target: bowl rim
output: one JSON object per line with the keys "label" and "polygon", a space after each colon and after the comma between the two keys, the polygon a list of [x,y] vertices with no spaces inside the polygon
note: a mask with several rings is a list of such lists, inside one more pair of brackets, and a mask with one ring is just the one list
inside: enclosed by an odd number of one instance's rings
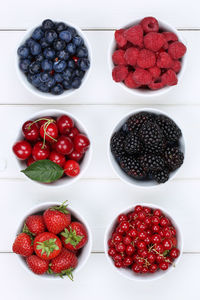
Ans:
{"label": "bowl rim", "polygon": [[[148,90],[146,91],[138,89],[133,89],[129,88],[122,82],[116,82],[112,80],[116,85],[120,86],[125,90],[131,94],[133,95],[150,98],[156,96],[160,96],[170,91],[179,84],[182,79],[183,76],[186,68],[187,60],[187,50],[185,54],[182,58],[181,65],[181,69],[177,75],[178,81],[179,82],[175,85],[171,86],[166,86],[161,89],[157,90]],[[156,18],[160,26],[166,28],[167,31],[171,31],[177,35],[179,41],[187,45],[187,44],[182,35],[177,29],[168,23],[157,18]],[[113,33],[112,39],[110,42],[108,49],[108,53],[107,57],[109,69],[109,73],[112,74],[112,70],[114,66],[112,59],[113,49],[115,48],[114,45],[116,45],[115,39]],[[140,22],[143,18],[139,19],[136,19],[120,26],[120,30],[122,28],[126,28],[139,24]]]}
{"label": "bowl rim", "polygon": [[[167,113],[159,109],[147,107],[143,107],[145,108],[140,108],[130,111],[121,117],[119,121],[114,125],[110,133],[109,138],[107,150],[107,154],[109,162],[114,172],[121,180],[127,184],[128,184],[133,187],[144,188],[153,188],[160,187],[164,185],[169,183],[172,179],[174,179],[177,174],[180,170],[184,163],[186,158],[186,144],[184,134],[182,128],[182,126]],[[166,116],[170,119],[175,122],[175,123],[180,129],[182,133],[181,140],[181,145],[182,149],[181,149],[184,155],[184,159],[183,163],[179,168],[169,174],[172,174],[169,178],[165,183],[160,183],[160,184],[153,181],[153,180],[148,182],[154,182],[154,184],[141,184],[142,181],[137,180],[133,178],[131,178],[131,183],[128,179],[128,175],[125,174],[120,168],[111,152],[110,146],[110,142],[113,135],[121,126],[120,123],[122,123],[126,122],[129,117],[143,111],[152,113],[156,114],[160,114]],[[124,176],[120,175],[123,174]]]}
{"label": "bowl rim", "polygon": [[88,50],[88,54],[90,62],[90,67],[86,72],[82,80],[81,86],[77,89],[71,89],[67,91],[65,91],[60,95],[54,95],[49,93],[45,93],[40,91],[28,82],[27,78],[19,68],[19,57],[17,53],[18,48],[24,43],[26,39],[28,39],[36,28],[42,25],[42,22],[26,30],[23,36],[17,44],[16,46],[15,55],[15,67],[17,75],[17,76],[24,87],[30,92],[38,97],[51,101],[56,99],[57,100],[63,100],[63,99],[68,97],[76,92],[81,88],[82,88],[85,83],[90,75],[92,66],[92,56],[93,58],[92,49],[89,40],[82,29],[70,22],[67,22],[61,19],[58,21],[52,21],[57,22],[62,22],[66,24],[67,26],[75,28],[78,34],[83,38],[85,46],[86,46]]}
{"label": "bowl rim", "polygon": [[[92,234],[91,229],[86,219],[75,209],[69,205],[71,207],[67,207],[67,208],[72,215],[76,215],[77,220],[83,223],[87,230],[88,236],[88,241],[86,245],[84,246],[87,246],[87,252],[85,257],[81,265],[77,264],[79,265],[74,269],[73,274],[75,274],[81,270],[84,266],[88,260],[92,250],[92,243],[93,245]],[[17,226],[16,236],[20,233],[24,223],[27,217],[33,214],[38,214],[36,213],[42,210],[45,210],[53,206],[60,205],[62,204],[62,202],[54,201],[50,201],[48,202],[43,202],[39,204],[33,206],[25,213],[23,218],[19,224],[18,228]],[[39,275],[36,274],[31,271],[28,267],[25,262],[25,259],[21,256],[17,254],[17,258],[23,268],[24,269],[33,275],[46,280],[56,279],[60,279],[60,277],[58,276],[51,276],[47,274]]]}
{"label": "bowl rim", "polygon": [[118,216],[123,213],[127,213],[131,211],[138,205],[150,207],[156,209],[160,209],[172,222],[177,232],[178,236],[178,249],[180,250],[180,254],[178,258],[175,261],[175,265],[177,266],[182,256],[183,252],[183,235],[182,230],[180,226],[175,220],[173,216],[169,211],[164,208],[156,204],[149,203],[143,202],[137,202],[130,206],[129,206],[119,211],[115,215],[111,222],[108,224],[104,233],[104,249],[106,257],[109,262],[112,266],[114,271],[115,270],[119,273],[125,278],[130,279],[128,280],[143,281],[152,281],[157,280],[161,278],[168,273],[173,271],[175,268],[172,266],[158,276],[155,276],[156,272],[147,276],[143,274],[135,275],[137,274],[133,273],[134,274],[132,278],[123,272],[121,272],[121,269],[115,267],[111,258],[107,253],[108,249],[108,241],[110,237],[110,233],[114,226],[115,226],[117,219]]}
{"label": "bowl rim", "polygon": [[[87,159],[83,169],[81,169],[79,174],[75,177],[66,178],[66,179],[59,183],[59,180],[53,183],[47,184],[41,182],[35,181],[26,176],[27,179],[31,182],[38,185],[45,187],[56,188],[65,186],[69,186],[74,183],[83,176],[86,171],[88,168],[91,162],[93,151],[93,144],[87,129],[83,123],[76,117],[72,114],[67,111],[58,109],[44,109],[36,112],[30,115],[28,119],[27,118],[20,121],[19,127],[17,127],[17,136],[13,144],[20,140],[20,136],[22,140],[23,139],[24,139],[21,133],[21,129],[23,124],[28,120],[30,120],[38,117],[39,115],[44,114],[44,116],[48,116],[49,115],[53,117],[56,114],[64,115],[63,114],[70,116],[69,117],[76,123],[78,128],[82,127],[81,132],[82,133],[83,133],[89,138],[90,142],[90,146],[86,153],[87,157],[84,157],[83,160]],[[13,152],[12,153],[15,158],[20,169],[21,169],[21,164],[24,162],[26,161],[20,160],[15,156]]]}

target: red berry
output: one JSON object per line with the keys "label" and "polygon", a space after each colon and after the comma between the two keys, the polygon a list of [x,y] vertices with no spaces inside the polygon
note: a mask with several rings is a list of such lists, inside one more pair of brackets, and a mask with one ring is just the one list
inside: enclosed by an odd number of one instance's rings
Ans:
{"label": "red berry", "polygon": [[144,231],[142,231],[138,233],[138,238],[142,240],[145,240],[147,237],[147,233]]}
{"label": "red berry", "polygon": [[123,234],[124,232],[122,228],[121,228],[119,224],[116,229],[116,233]]}
{"label": "red berry", "polygon": [[159,265],[159,267],[161,270],[165,270],[164,271],[168,269],[169,264],[168,263],[164,261],[165,262],[161,262]]}
{"label": "red berry", "polygon": [[138,249],[145,249],[146,247],[146,243],[143,241],[138,240],[136,244]]}
{"label": "red berry", "polygon": [[143,69],[150,68],[154,66],[155,66],[156,60],[156,58],[155,53],[147,49],[144,49],[140,50],[140,51],[138,55],[137,62],[137,66]]}
{"label": "red berry", "polygon": [[132,266],[132,270],[136,273],[140,273],[141,272],[143,267],[140,265],[136,263],[135,262]]}
{"label": "red berry", "polygon": [[49,263],[49,262],[44,260],[40,258],[36,255],[32,255],[26,258],[26,262],[30,270],[36,274],[41,275],[47,272],[48,271]]}
{"label": "red berry", "polygon": [[164,250],[163,245],[161,244],[156,244],[155,247],[155,249],[158,253],[162,254]]}
{"label": "red berry", "polygon": [[154,263],[156,259],[156,255],[152,253],[148,253],[147,258],[147,259],[150,264]]}
{"label": "red berry", "polygon": [[122,261],[122,255],[118,253],[114,255],[113,258],[115,262],[120,261]]}
{"label": "red berry", "polygon": [[70,138],[65,136],[60,136],[57,141],[55,145],[56,151],[64,155],[68,155],[74,150],[74,146]]}
{"label": "red berry", "polygon": [[147,227],[145,223],[144,222],[140,224],[138,224],[137,228],[138,226],[138,230],[142,231],[146,230]]}
{"label": "red berry", "polygon": [[135,247],[131,244],[129,245],[127,245],[125,249],[127,255],[130,256],[135,252]]}
{"label": "red berry", "polygon": [[158,225],[153,225],[152,227],[152,231],[155,232],[159,232],[160,230],[160,226]]}
{"label": "red berry", "polygon": [[120,253],[125,251],[126,250],[126,246],[122,243],[117,243],[119,244],[116,244],[115,248],[117,252],[121,252]]}
{"label": "red berry", "polygon": [[124,265],[123,264],[121,261],[115,261],[115,267],[120,268]]}
{"label": "red berry", "polygon": [[79,134],[79,130],[75,127],[74,127],[72,128],[71,128],[68,134],[68,136],[73,142],[74,137]]}
{"label": "red berry", "polygon": [[128,74],[128,68],[126,66],[122,65],[117,65],[119,66],[115,66],[112,71],[112,76],[114,81],[119,82],[124,81]]}
{"label": "red berry", "polygon": [[171,69],[168,70],[163,74],[161,78],[163,83],[166,85],[172,86],[177,84],[178,80],[175,72]]}
{"label": "red berry", "polygon": [[176,259],[180,254],[180,250],[176,248],[173,248],[170,252],[170,256],[171,258]]}
{"label": "red berry", "polygon": [[152,224],[152,218],[153,217],[149,216],[145,218],[144,222],[149,228]]}
{"label": "red berry", "polygon": [[124,33],[123,32],[125,38],[134,45],[136,46],[143,47],[143,29],[141,25],[136,25],[134,26],[133,26],[125,30]]}
{"label": "red berry", "polygon": [[129,75],[125,78],[124,83],[127,87],[132,88],[136,88],[140,87],[140,84],[138,84],[134,81],[133,76],[133,72],[131,71],[127,74]]}
{"label": "red berry", "polygon": [[149,266],[149,272],[151,273],[155,273],[157,271],[158,267],[156,264],[153,264]]}
{"label": "red berry", "polygon": [[118,223],[121,223],[123,221],[127,221],[128,220],[127,216],[128,215],[123,214],[119,215],[117,219]]}
{"label": "red berry", "polygon": [[131,47],[127,49],[126,50],[124,54],[124,57],[125,61],[127,64],[135,67],[136,65],[139,52],[139,50],[138,49],[134,47]]}
{"label": "red berry", "polygon": [[149,272],[148,268],[144,266],[143,265],[141,272],[142,273],[144,274]]}
{"label": "red berry", "polygon": [[109,248],[113,247],[114,245],[113,241],[114,240],[110,239],[109,238],[108,243]]}
{"label": "red berry", "polygon": [[138,251],[139,255],[143,258],[146,258],[148,255],[148,250],[144,249],[145,250],[140,250]]}
{"label": "red berry", "polygon": [[113,238],[112,238],[114,243],[116,243],[114,244],[118,243],[122,242],[122,235],[120,234],[115,233],[114,235],[113,233]]}
{"label": "red berry", "polygon": [[32,149],[30,144],[26,141],[22,140],[23,141],[16,142],[13,146],[13,151],[15,155],[16,155],[18,159],[24,160],[28,158],[31,154]]}
{"label": "red berry", "polygon": [[154,79],[158,79],[160,77],[161,73],[161,69],[156,66],[154,66],[148,69],[148,70],[151,74],[153,78]]}
{"label": "red berry", "polygon": [[146,218],[146,213],[143,211],[142,211],[138,213],[138,219],[142,221]]}
{"label": "red berry", "polygon": [[159,25],[157,20],[153,17],[146,17],[139,23],[141,24],[143,29],[145,33],[152,32],[158,32],[159,30]]}
{"label": "red berry", "polygon": [[27,166],[29,166],[33,163],[35,162],[35,161],[32,156],[30,156],[27,161]]}
{"label": "red berry", "polygon": [[128,236],[123,237],[123,242],[126,246],[127,245],[131,244],[132,240],[130,236],[126,235]]}
{"label": "red berry", "polygon": [[167,42],[173,42],[178,40],[178,37],[176,36],[177,35],[172,32],[162,32],[162,33],[164,36]]}
{"label": "red berry", "polygon": [[163,234],[165,238],[171,238],[172,234],[170,229],[167,227],[165,227],[163,231]]}
{"label": "red berry", "polygon": [[170,239],[165,239],[162,243],[164,250],[170,250],[172,247],[172,243]]}
{"label": "red berry", "polygon": [[181,69],[181,62],[179,60],[175,60],[174,59],[173,64],[171,68],[175,73],[179,73],[179,72]]}
{"label": "red berry", "polygon": [[79,134],[74,137],[74,146],[75,150],[81,153],[83,153],[87,151],[89,147],[90,143],[89,139],[83,134]]}
{"label": "red berry", "polygon": [[152,76],[150,72],[146,70],[138,68],[134,71],[133,76],[133,80],[138,84],[142,85],[146,85],[150,84],[152,80]]}
{"label": "red berry", "polygon": [[122,231],[127,232],[129,229],[129,222],[128,221],[124,221],[119,224],[121,225],[119,225],[122,230]]}
{"label": "red berry", "polygon": [[65,135],[69,133],[70,129],[74,126],[74,122],[73,121],[69,116],[65,115],[61,115],[61,116],[57,118],[57,123],[58,129],[61,135]]}
{"label": "red berry", "polygon": [[143,210],[143,207],[141,205],[137,205],[137,207],[136,205],[134,211],[138,213],[139,212]]}
{"label": "red berry", "polygon": [[24,136],[26,140],[32,141],[36,141],[38,139],[39,135],[39,129],[37,123],[32,124],[34,123],[31,121],[27,121],[23,124],[22,129],[22,131]]}
{"label": "red berry", "polygon": [[43,142],[37,142],[34,146],[32,151],[32,155],[34,160],[43,160],[48,158],[49,156],[50,151],[50,147],[47,144],[43,145]]}
{"label": "red berry", "polygon": [[162,217],[160,221],[160,225],[163,227],[166,227],[170,225],[170,222],[168,218],[164,217]]}
{"label": "red berry", "polygon": [[161,243],[161,236],[158,234],[154,234],[153,236],[152,234],[151,240],[153,244],[155,244],[158,243],[156,244]]}
{"label": "red berry", "polygon": [[164,45],[166,40],[165,40],[164,36],[160,33],[154,32],[149,32],[151,33],[147,33],[144,37],[144,44],[145,48],[155,52],[159,51],[163,46]]}
{"label": "red berry", "polygon": [[143,207],[143,209],[146,214],[150,214],[151,212],[151,208],[149,207]]}
{"label": "red berry", "polygon": [[30,217],[29,215],[25,221],[25,223],[28,229],[33,235],[37,235],[44,232],[46,228],[43,217],[42,215],[30,215]]}
{"label": "red berry", "polygon": [[126,256],[123,261],[123,265],[126,267],[130,266],[133,262],[133,261],[132,257],[128,256]]}
{"label": "red berry", "polygon": [[160,221],[159,217],[155,216],[152,216],[152,220],[151,218],[152,222],[153,225],[157,225],[161,222]]}
{"label": "red berry", "polygon": [[172,67],[174,63],[172,59],[169,54],[165,52],[162,52],[158,54],[157,61],[157,67],[160,68],[164,68],[169,69],[167,68],[172,68]]}
{"label": "red berry", "polygon": [[117,43],[120,47],[124,47],[126,45],[127,41],[127,40],[124,36],[124,34],[123,34],[125,30],[123,29],[119,29],[121,30],[116,30],[115,33],[115,39]]}
{"label": "red berry", "polygon": [[60,166],[61,167],[63,167],[66,161],[65,156],[55,151],[52,151],[50,154],[49,159]]}
{"label": "red berry", "polygon": [[126,63],[124,56],[125,52],[124,50],[120,49],[118,50],[117,50],[113,53],[112,58],[113,63],[116,65],[125,65]]}
{"label": "red berry", "polygon": [[128,235],[134,239],[138,236],[138,233],[136,229],[132,228],[131,227],[128,231]]}
{"label": "red berry", "polygon": [[148,244],[152,241],[151,240],[150,236],[147,236],[144,241],[147,245]]}
{"label": "red berry", "polygon": [[110,248],[108,251],[109,256],[113,257],[116,253],[116,252],[115,248]]}
{"label": "red berry", "polygon": [[169,45],[168,52],[171,57],[175,60],[179,59],[184,56],[184,53],[185,55],[187,48],[186,50],[186,46],[183,43],[176,41],[174,42]]}
{"label": "red berry", "polygon": [[71,160],[68,160],[64,165],[64,172],[67,176],[72,177],[73,177],[77,176],[80,172],[80,168],[79,164],[75,161]]}
{"label": "red berry", "polygon": [[153,213],[153,215],[157,217],[161,217],[162,213],[160,209],[155,209]]}
{"label": "red berry", "polygon": [[156,262],[159,264],[164,261],[164,256],[162,255],[157,255],[156,258]]}
{"label": "red berry", "polygon": [[71,152],[68,156],[68,157],[70,160],[74,160],[78,162],[79,161],[83,158],[84,153],[81,153],[75,150]]}
{"label": "red berry", "polygon": [[54,142],[55,138],[56,140],[58,136],[58,129],[55,123],[51,122],[53,123],[48,123],[48,120],[47,122],[43,124],[40,128],[40,135],[44,141],[45,138],[45,140],[50,142]]}

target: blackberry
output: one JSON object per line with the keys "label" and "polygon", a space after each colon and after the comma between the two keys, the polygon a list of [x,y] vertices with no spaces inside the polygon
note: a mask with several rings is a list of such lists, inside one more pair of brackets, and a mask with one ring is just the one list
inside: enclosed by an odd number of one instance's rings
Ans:
{"label": "blackberry", "polygon": [[153,179],[157,181],[159,183],[166,183],[164,182],[168,181],[169,177],[169,170],[167,169],[162,169],[164,170],[153,172],[151,174]]}
{"label": "blackberry", "polygon": [[165,138],[170,142],[176,142],[180,138],[182,134],[180,128],[176,125],[174,121],[173,121],[167,117],[163,115],[159,115],[158,117],[157,115],[156,122],[158,126],[159,126],[162,131]]}
{"label": "blackberry", "polygon": [[140,158],[141,167],[142,165],[143,169],[147,171],[147,172],[152,171],[160,171],[165,167],[165,163],[163,158],[161,156],[151,155],[145,155]]}
{"label": "blackberry", "polygon": [[117,160],[119,161],[122,156],[125,155],[124,144],[125,136],[122,131],[117,131],[119,132],[115,132],[111,139],[110,148],[111,146],[111,151]]}
{"label": "blackberry", "polygon": [[176,147],[168,147],[165,151],[164,155],[165,157],[165,161],[170,170],[175,170],[181,166],[183,162],[184,158],[184,156],[182,152]]}
{"label": "blackberry", "polygon": [[124,125],[123,127],[125,130],[126,131],[131,132],[135,132],[137,134],[139,130],[143,124],[144,122],[149,121],[154,121],[155,117],[155,115],[148,112],[140,112],[130,117]]}
{"label": "blackberry", "polygon": [[144,149],[144,153],[147,154],[163,155],[164,151],[166,147],[166,144],[164,140],[163,140],[157,145],[147,145]]}
{"label": "blackberry", "polygon": [[129,133],[126,137],[124,143],[124,150],[129,154],[135,154],[141,151],[142,147],[141,143],[138,136],[133,133]]}
{"label": "blackberry", "polygon": [[162,142],[163,137],[159,127],[158,126],[158,125],[149,121],[146,121],[142,126],[139,132],[139,135],[141,140],[145,145],[145,147],[149,147],[156,146],[160,143]]}
{"label": "blackberry", "polygon": [[121,158],[120,165],[124,172],[128,175],[136,179],[143,179],[145,178],[147,174],[140,164],[140,162],[136,159],[134,157],[125,155]]}

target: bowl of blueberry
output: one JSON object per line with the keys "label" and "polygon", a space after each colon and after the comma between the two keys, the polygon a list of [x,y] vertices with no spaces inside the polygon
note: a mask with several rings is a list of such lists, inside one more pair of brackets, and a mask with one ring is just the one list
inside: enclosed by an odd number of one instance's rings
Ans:
{"label": "bowl of blueberry", "polygon": [[70,95],[76,91],[86,80],[89,74],[91,59],[91,49],[88,40],[81,30],[75,26],[71,24],[63,22],[56,22],[49,19],[46,19],[39,25],[27,31],[20,44],[17,50],[16,62],[17,68],[17,73],[21,81],[26,88],[33,93],[38,96],[49,99],[60,99]]}
{"label": "bowl of blueberry", "polygon": [[156,109],[146,108],[148,109],[136,110],[131,112],[124,116],[114,128],[111,134],[108,152],[110,163],[115,173],[125,182],[131,185],[142,187],[151,187],[166,183],[169,180],[173,179],[184,162],[185,150],[185,143],[182,131],[178,125],[165,113]]}

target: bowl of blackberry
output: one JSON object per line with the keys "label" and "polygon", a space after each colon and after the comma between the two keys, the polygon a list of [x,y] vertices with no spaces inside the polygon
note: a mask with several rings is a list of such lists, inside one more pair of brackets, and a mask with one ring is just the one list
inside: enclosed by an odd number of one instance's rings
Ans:
{"label": "bowl of blackberry", "polygon": [[147,108],[142,110],[136,110],[129,113],[116,125],[111,135],[108,153],[112,167],[116,174],[125,182],[132,185],[144,187],[151,187],[163,184],[172,179],[177,173],[184,161],[185,151],[185,144],[182,132],[178,125],[165,113],[156,109]]}
{"label": "bowl of blackberry", "polygon": [[16,63],[17,74],[24,86],[33,93],[38,96],[49,99],[55,99],[63,98],[75,92],[85,82],[88,77],[91,59],[91,51],[89,43],[86,37],[80,29],[71,24],[62,22],[57,22],[47,19],[37,26],[27,31],[20,44],[17,50]]}

